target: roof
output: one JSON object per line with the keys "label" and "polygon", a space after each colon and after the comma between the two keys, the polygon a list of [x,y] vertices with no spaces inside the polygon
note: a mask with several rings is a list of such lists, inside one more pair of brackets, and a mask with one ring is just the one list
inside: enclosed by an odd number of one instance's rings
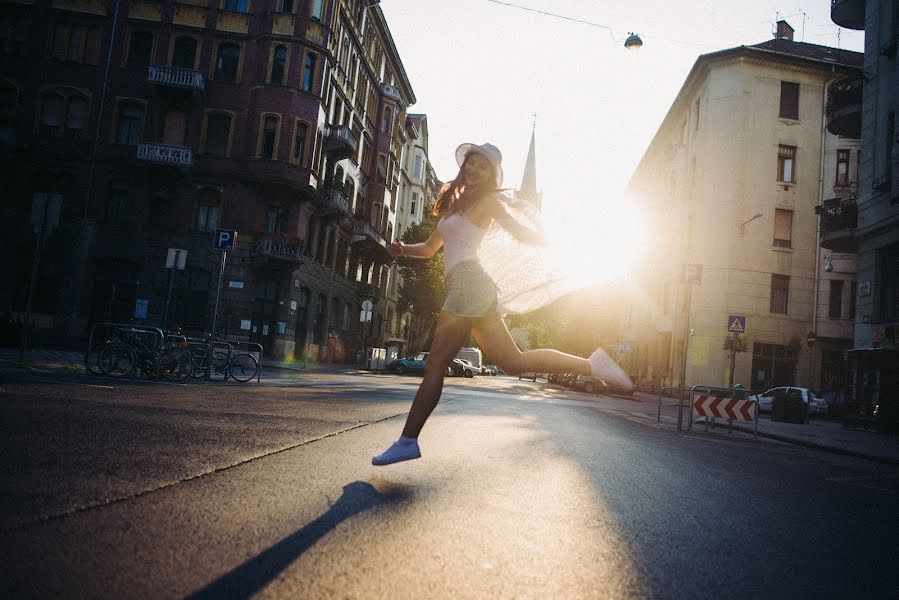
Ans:
{"label": "roof", "polygon": [[759,44],[739,47],[751,51],[772,52],[786,56],[827,62],[859,68],[863,67],[864,55],[863,53],[831,47],[794,41],[781,38],[776,38]]}

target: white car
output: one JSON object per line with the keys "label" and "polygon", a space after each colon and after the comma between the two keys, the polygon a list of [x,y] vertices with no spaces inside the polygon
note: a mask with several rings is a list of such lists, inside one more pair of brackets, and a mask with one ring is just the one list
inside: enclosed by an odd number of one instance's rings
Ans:
{"label": "white car", "polygon": [[826,415],[828,407],[826,401],[815,392],[807,388],[803,388],[790,386],[785,386],[771,389],[763,393],[749,397],[758,401],[758,408],[760,412],[771,412],[774,398],[785,398],[797,396],[805,403],[809,406],[811,415]]}

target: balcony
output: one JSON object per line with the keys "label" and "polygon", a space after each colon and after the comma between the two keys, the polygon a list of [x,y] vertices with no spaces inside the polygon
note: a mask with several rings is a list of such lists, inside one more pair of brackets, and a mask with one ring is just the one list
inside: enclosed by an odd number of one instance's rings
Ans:
{"label": "balcony", "polygon": [[272,237],[259,237],[253,250],[253,255],[255,258],[268,259],[281,263],[280,266],[298,266],[303,263],[303,244],[285,241]]}
{"label": "balcony", "polygon": [[373,284],[358,282],[358,296],[360,300],[369,300],[376,301],[382,297],[381,289]]}
{"label": "balcony", "polygon": [[178,167],[188,168],[193,165],[193,154],[191,149],[183,146],[168,145],[149,142],[139,143],[137,150],[137,160],[152,163]]}
{"label": "balcony", "polygon": [[329,217],[339,219],[349,217],[349,203],[344,191],[337,189],[325,189],[321,194],[319,204],[319,216],[323,218]]}
{"label": "balcony", "polygon": [[147,82],[159,85],[183,89],[193,91],[203,91],[205,84],[205,80],[203,74],[199,71],[168,65],[150,65],[148,69]]}
{"label": "balcony", "polygon": [[863,82],[861,75],[845,77],[829,84],[826,108],[827,130],[832,134],[854,139],[860,139],[861,134]]}
{"label": "balcony", "polygon": [[404,102],[401,94],[399,88],[391,85],[382,83],[380,86],[381,92],[382,95],[393,100],[404,107]]}
{"label": "balcony", "polygon": [[353,225],[353,235],[352,242],[359,250],[361,255],[369,259],[382,264],[389,262],[392,258],[388,249],[388,243],[380,233],[367,221],[356,221]]}
{"label": "balcony", "polygon": [[834,198],[825,201],[822,205],[815,208],[816,213],[820,215],[821,239],[820,246],[835,252],[850,253],[857,252],[858,243],[855,234],[858,218],[858,210],[856,198]]}
{"label": "balcony", "polygon": [[325,133],[324,142],[324,150],[335,161],[355,156],[357,147],[357,142],[352,132],[348,126],[344,125],[328,125]]}
{"label": "balcony", "polygon": [[864,22],[865,18],[865,0],[831,0],[831,20],[836,24],[842,27],[855,30],[864,30],[865,26]]}

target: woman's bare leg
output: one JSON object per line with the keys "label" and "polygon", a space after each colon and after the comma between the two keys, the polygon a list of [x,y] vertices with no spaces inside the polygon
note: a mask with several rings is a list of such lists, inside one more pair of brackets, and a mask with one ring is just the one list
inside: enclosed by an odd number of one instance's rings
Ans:
{"label": "woman's bare leg", "polygon": [[586,375],[591,374],[590,362],[586,359],[551,349],[538,349],[522,352],[512,338],[504,321],[497,313],[480,319],[474,324],[473,334],[480,347],[506,372],[510,374],[530,372],[571,373]]}
{"label": "woman's bare leg", "polygon": [[472,319],[455,315],[451,313],[443,312],[439,315],[431,350],[425,366],[424,377],[412,404],[402,435],[408,438],[417,438],[430,414],[439,402],[447,369],[468,337],[473,323]]}

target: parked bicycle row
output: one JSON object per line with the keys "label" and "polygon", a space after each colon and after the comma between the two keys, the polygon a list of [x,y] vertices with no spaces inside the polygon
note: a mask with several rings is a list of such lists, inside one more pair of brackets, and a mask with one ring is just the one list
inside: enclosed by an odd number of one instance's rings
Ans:
{"label": "parked bicycle row", "polygon": [[192,378],[205,380],[224,381],[230,378],[241,383],[260,378],[259,359],[262,349],[259,344],[234,340],[227,340],[209,334],[201,338],[189,337],[178,331],[164,331],[158,328],[116,323],[98,323],[92,329],[85,358],[85,367],[89,372],[120,378],[131,375],[135,376],[166,379],[172,381],[182,381]]}

